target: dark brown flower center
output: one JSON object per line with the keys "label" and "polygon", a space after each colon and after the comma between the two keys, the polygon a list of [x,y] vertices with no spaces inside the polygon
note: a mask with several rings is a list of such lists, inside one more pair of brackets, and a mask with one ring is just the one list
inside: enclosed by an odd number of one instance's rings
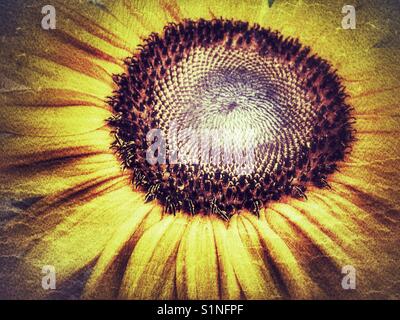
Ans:
{"label": "dark brown flower center", "polygon": [[217,214],[226,219],[239,210],[245,208],[256,214],[268,201],[277,200],[284,194],[304,198],[307,185],[311,183],[319,187],[328,186],[327,176],[335,171],[338,161],[343,160],[346,150],[353,138],[350,120],[350,108],[345,102],[345,94],[338,77],[327,62],[309,53],[311,49],[302,47],[296,39],[285,39],[278,33],[239,21],[219,20],[208,21],[200,20],[167,25],[162,35],[153,34],[133,57],[126,60],[127,72],[114,78],[119,88],[109,100],[115,115],[109,120],[116,137],[114,145],[125,167],[131,170],[133,183],[147,192],[147,200],[158,199],[169,213],[181,209],[194,214],[200,212]]}

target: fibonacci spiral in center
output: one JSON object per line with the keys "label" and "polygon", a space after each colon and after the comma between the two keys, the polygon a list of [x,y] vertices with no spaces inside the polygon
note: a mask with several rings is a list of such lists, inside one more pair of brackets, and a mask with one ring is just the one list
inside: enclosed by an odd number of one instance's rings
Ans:
{"label": "fibonacci spiral in center", "polygon": [[131,171],[133,184],[145,191],[147,201],[158,199],[170,213],[182,210],[192,214],[201,213],[216,214],[226,219],[243,208],[256,214],[271,200],[277,200],[284,195],[304,197],[309,183],[319,187],[329,187],[327,179],[337,168],[337,162],[343,160],[353,138],[351,123],[351,109],[345,102],[346,95],[338,77],[327,61],[310,54],[310,48],[302,46],[296,39],[285,38],[279,33],[240,21],[220,20],[188,20],[182,23],[166,25],[162,34],[152,34],[132,57],[125,60],[127,72],[113,77],[118,87],[109,101],[114,113],[109,122],[116,137],[113,145],[125,167]]}

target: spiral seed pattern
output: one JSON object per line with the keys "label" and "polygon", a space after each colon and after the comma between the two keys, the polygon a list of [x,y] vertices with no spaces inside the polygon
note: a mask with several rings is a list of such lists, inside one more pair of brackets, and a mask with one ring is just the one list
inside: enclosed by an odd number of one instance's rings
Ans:
{"label": "spiral seed pattern", "polygon": [[[182,209],[193,214],[201,212],[217,214],[225,219],[244,208],[258,214],[259,209],[272,200],[278,200],[283,194],[304,198],[308,183],[322,188],[328,186],[327,176],[336,170],[338,161],[343,160],[353,137],[351,109],[345,102],[346,95],[338,77],[326,61],[310,53],[310,48],[301,46],[296,39],[285,39],[278,33],[242,22],[229,20],[195,21],[189,20],[177,25],[166,25],[163,35],[153,34],[133,57],[126,59],[127,73],[113,77],[118,86],[109,102],[115,114],[109,121],[116,136],[113,146],[117,151],[125,167],[131,169],[133,183],[147,192],[146,200],[158,199],[170,214]],[[165,151],[164,161],[149,163],[146,152],[158,139],[149,139],[148,132],[159,128],[164,145],[157,152]]]}

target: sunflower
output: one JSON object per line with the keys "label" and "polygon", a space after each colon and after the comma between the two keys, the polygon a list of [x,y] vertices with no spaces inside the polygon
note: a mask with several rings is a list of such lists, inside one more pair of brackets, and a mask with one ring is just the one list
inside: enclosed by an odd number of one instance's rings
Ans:
{"label": "sunflower", "polygon": [[[57,11],[56,30],[44,30],[40,27],[42,0],[26,7],[18,2],[0,9],[8,14],[8,25],[2,24],[0,112],[1,132],[0,188],[2,200],[0,259],[1,296],[9,298],[168,299],[256,299],[399,298],[399,188],[398,91],[400,86],[397,39],[393,38],[396,17],[391,6],[371,1],[356,6],[357,28],[350,31],[341,28],[343,2],[317,3],[310,1],[274,1],[270,7],[267,1],[129,1],[55,1],[51,2]],[[159,167],[154,173],[145,170],[135,149],[146,139],[140,135],[149,117],[144,108],[151,104],[162,114],[158,121],[168,124],[173,120],[182,125],[199,118],[204,110],[190,117],[178,118],[161,104],[167,101],[174,107],[172,96],[181,94],[182,87],[167,78],[152,89],[160,93],[158,101],[144,100],[152,74],[143,72],[143,66],[154,48],[161,52],[165,47],[166,57],[160,57],[160,66],[180,63],[181,71],[200,60],[193,72],[203,72],[202,61],[212,56],[202,49],[185,62],[167,59],[196,45],[183,36],[185,47],[176,42],[175,50],[165,38],[169,33],[198,31],[200,24],[217,28],[208,33],[225,44],[215,53],[215,66],[225,67],[217,57],[228,53],[227,46],[232,45],[221,30],[237,27],[233,44],[239,49],[254,42],[247,32],[274,37],[271,48],[291,61],[301,52],[310,60],[297,77],[309,77],[308,71],[317,63],[319,72],[309,83],[311,90],[329,74],[335,108],[328,118],[342,124],[335,134],[338,146],[327,159],[321,156],[305,159],[315,167],[303,172],[314,182],[295,187],[289,183],[295,174],[273,167],[275,177],[284,175],[286,189],[271,189],[251,187],[256,176],[247,176],[237,183],[245,188],[243,192],[207,186],[205,175],[215,182],[217,173],[212,165],[206,172],[196,172],[184,165],[176,171]],[[196,99],[212,99],[213,87],[223,90],[232,85],[241,93],[255,90],[263,75],[241,72],[242,78],[220,72],[210,77],[200,93],[192,88],[192,77],[184,84]],[[315,110],[308,109],[286,117],[293,122],[294,145],[304,139],[314,139],[307,126],[328,133],[314,124]],[[44,290],[41,285],[42,267],[48,265],[55,266],[58,290]],[[279,118],[258,118],[255,114],[241,116],[242,122],[231,121],[228,125],[277,125]],[[356,271],[356,290],[346,290],[341,286],[344,266],[352,266]],[[194,185],[192,195],[182,193],[187,172],[203,178],[204,184]],[[299,170],[303,150],[294,148],[295,156],[282,159]],[[286,100],[297,87],[280,83],[288,94],[270,93],[279,101]],[[280,77],[291,79],[293,68],[276,70]],[[238,106],[228,103],[220,113],[228,117]],[[273,80],[276,61],[271,60],[265,70],[272,71],[265,81]],[[258,57],[252,55],[249,70],[259,69]],[[132,112],[127,97],[136,99],[139,111]],[[272,152],[268,159],[274,164],[283,160]],[[155,75],[157,79],[169,71],[159,67]],[[128,84],[131,71],[142,76]],[[203,31],[196,41],[211,41]],[[207,194],[214,194],[217,201],[204,200]],[[131,117],[135,114],[142,115],[142,122]],[[166,171],[170,179],[164,180],[161,173]],[[232,193],[239,201],[229,200]],[[345,119],[333,116],[345,113]]]}

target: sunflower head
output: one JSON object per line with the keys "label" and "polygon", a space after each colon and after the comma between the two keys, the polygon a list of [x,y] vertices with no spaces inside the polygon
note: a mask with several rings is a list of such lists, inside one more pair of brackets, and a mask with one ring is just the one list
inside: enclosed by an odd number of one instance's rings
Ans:
{"label": "sunflower head", "polygon": [[[113,78],[119,87],[109,101],[115,115],[108,121],[114,130],[116,139],[114,145],[125,167],[131,170],[134,184],[147,191],[147,200],[159,199],[170,213],[182,209],[193,214],[199,211],[217,213],[225,219],[243,207],[258,215],[261,206],[272,200],[277,200],[284,194],[304,198],[307,185],[311,183],[319,187],[327,187],[327,176],[336,170],[338,161],[342,160],[353,136],[350,121],[350,108],[345,102],[346,95],[340,80],[327,61],[310,54],[310,48],[302,46],[297,39],[283,37],[280,33],[241,21],[217,19],[216,20],[187,20],[178,24],[168,24],[161,35],[154,33],[147,39],[136,54],[125,61],[127,71]],[[149,159],[149,151],[155,151],[156,159]],[[158,149],[150,149],[156,140]],[[152,134],[158,130],[159,135]]]}
{"label": "sunflower head", "polygon": [[[44,30],[40,26],[41,10],[48,2],[38,0],[31,6],[24,6],[22,1],[0,2],[0,18],[11,15],[2,25],[0,62],[0,297],[16,298],[198,299],[367,298],[399,298],[400,173],[399,104],[398,23],[397,8],[391,1],[365,1],[355,7],[357,20],[356,29],[341,28],[343,1],[274,1],[271,8],[265,0],[222,1],[208,0],[105,1],[51,0],[57,12],[56,29]],[[43,290],[43,266],[54,266],[57,290]],[[345,270],[355,270],[356,289],[344,289]],[[127,170],[122,171],[118,158]]]}

